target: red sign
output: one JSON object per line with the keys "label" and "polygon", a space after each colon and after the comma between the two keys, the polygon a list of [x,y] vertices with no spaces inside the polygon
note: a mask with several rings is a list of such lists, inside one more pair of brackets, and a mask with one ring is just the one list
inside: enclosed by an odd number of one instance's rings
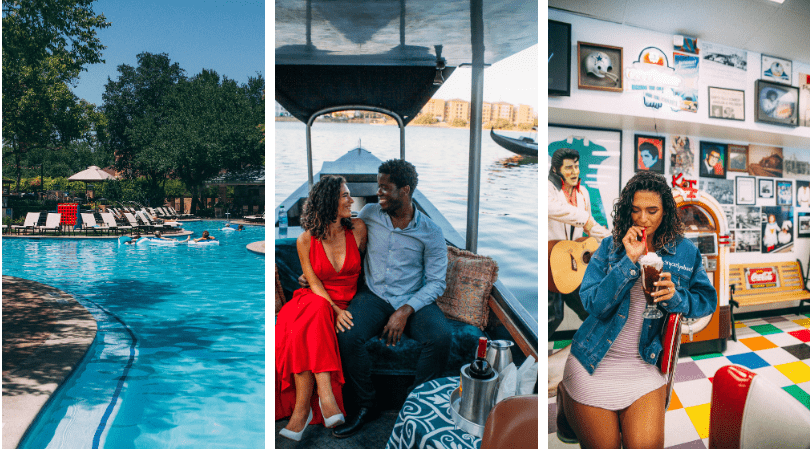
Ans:
{"label": "red sign", "polygon": [[779,287],[779,284],[777,270],[775,266],[768,266],[770,267],[752,268],[746,268],[745,271],[746,284],[748,289],[766,288]]}

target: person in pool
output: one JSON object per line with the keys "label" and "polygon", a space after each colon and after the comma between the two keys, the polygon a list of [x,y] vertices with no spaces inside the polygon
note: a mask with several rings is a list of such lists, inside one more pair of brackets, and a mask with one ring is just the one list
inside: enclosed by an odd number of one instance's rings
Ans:
{"label": "person in pool", "polygon": [[244,231],[244,225],[240,224],[239,224],[236,230],[239,231]]}
{"label": "person in pool", "polygon": [[[654,283],[660,290],[652,295],[656,304],[666,312],[683,314],[684,318],[697,318],[712,314],[717,306],[717,293],[704,268],[701,255],[694,243],[684,237],[685,227],[678,214],[672,191],[664,177],[653,172],[641,171],[630,179],[614,206],[612,239],[604,239],[588,265],[580,289],[583,305],[590,314],[574,335],[571,349],[557,393],[557,419],[558,437],[565,443],[579,442],[582,448],[663,448],[667,389],[667,377],[655,366],[663,351],[660,332],[664,319],[643,319],[642,314],[646,304],[638,261],[645,252],[654,252],[663,260],[664,268],[660,281]],[[639,240],[646,230],[646,241]]]}
{"label": "person in pool", "polygon": [[329,429],[345,422],[342,392],[344,377],[336,332],[352,329],[354,316],[346,309],[356,294],[361,267],[361,252],[365,250],[367,234],[366,226],[361,219],[352,219],[351,205],[353,201],[344,178],[337,176],[324,176],[313,187],[305,204],[300,223],[305,231],[297,238],[297,249],[307,286],[295,291],[292,298],[278,312],[275,328],[275,357],[276,421],[289,417],[288,423],[279,435],[299,442],[309,422],[322,423]]}
{"label": "person in pool", "polygon": [[202,236],[203,237],[194,239],[194,242],[206,241],[211,240],[215,240],[215,239],[212,235],[211,237],[209,233],[206,229],[206,231],[203,231]]}
{"label": "person in pool", "polygon": [[[155,239],[158,239],[170,241],[174,241],[174,239],[163,237],[160,231],[155,231],[154,236]],[[188,242],[190,239],[190,234],[185,241],[177,241],[180,242]]]}
{"label": "person in pool", "polygon": [[141,237],[140,233],[138,232],[136,232],[134,236],[131,240],[124,242],[127,244],[134,245]]}

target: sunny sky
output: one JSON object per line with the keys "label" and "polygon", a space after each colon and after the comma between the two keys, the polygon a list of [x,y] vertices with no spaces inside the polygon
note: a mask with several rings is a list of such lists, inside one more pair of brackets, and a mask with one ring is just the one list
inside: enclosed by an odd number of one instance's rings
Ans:
{"label": "sunny sky", "polygon": [[105,15],[111,26],[98,32],[101,43],[107,47],[102,57],[107,63],[87,66],[74,92],[78,97],[100,106],[102,102],[102,94],[108,78],[117,79],[118,75],[117,67],[122,64],[137,66],[136,55],[142,52],[167,53],[172,62],[177,62],[189,77],[198,74],[203,68],[215,70],[219,75],[244,83],[258,72],[265,77],[265,2],[261,0],[144,0],[136,1],[98,0],[93,3],[94,11]]}
{"label": "sunny sky", "polygon": [[[538,90],[539,85],[537,52],[538,44],[500,61],[485,69],[484,74],[484,91],[483,98],[485,102],[495,102],[504,101],[515,105],[522,104],[530,105],[537,112],[539,99]],[[466,67],[456,69],[452,75],[435,94],[433,98],[448,99],[458,98],[469,101],[471,96],[471,69]]]}

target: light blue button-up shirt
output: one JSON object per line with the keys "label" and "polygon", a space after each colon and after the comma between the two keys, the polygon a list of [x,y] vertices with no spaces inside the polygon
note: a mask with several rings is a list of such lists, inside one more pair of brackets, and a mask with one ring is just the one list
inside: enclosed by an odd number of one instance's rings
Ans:
{"label": "light blue button-up shirt", "polygon": [[405,229],[395,228],[388,214],[383,212],[379,204],[373,203],[365,206],[358,216],[366,225],[368,232],[368,249],[364,263],[366,283],[371,291],[388,302],[396,309],[406,304],[411,306],[416,311],[435,301],[438,296],[442,295],[446,287],[447,249],[441,228],[420,211],[415,210],[414,217]]}

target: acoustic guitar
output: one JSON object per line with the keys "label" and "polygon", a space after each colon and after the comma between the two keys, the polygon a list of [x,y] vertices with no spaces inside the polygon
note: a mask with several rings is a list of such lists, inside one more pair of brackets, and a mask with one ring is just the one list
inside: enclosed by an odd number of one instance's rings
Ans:
{"label": "acoustic guitar", "polygon": [[565,294],[571,293],[579,287],[583,279],[585,271],[592,255],[599,247],[598,241],[592,237],[584,237],[574,240],[548,240],[549,264],[549,291]]}

